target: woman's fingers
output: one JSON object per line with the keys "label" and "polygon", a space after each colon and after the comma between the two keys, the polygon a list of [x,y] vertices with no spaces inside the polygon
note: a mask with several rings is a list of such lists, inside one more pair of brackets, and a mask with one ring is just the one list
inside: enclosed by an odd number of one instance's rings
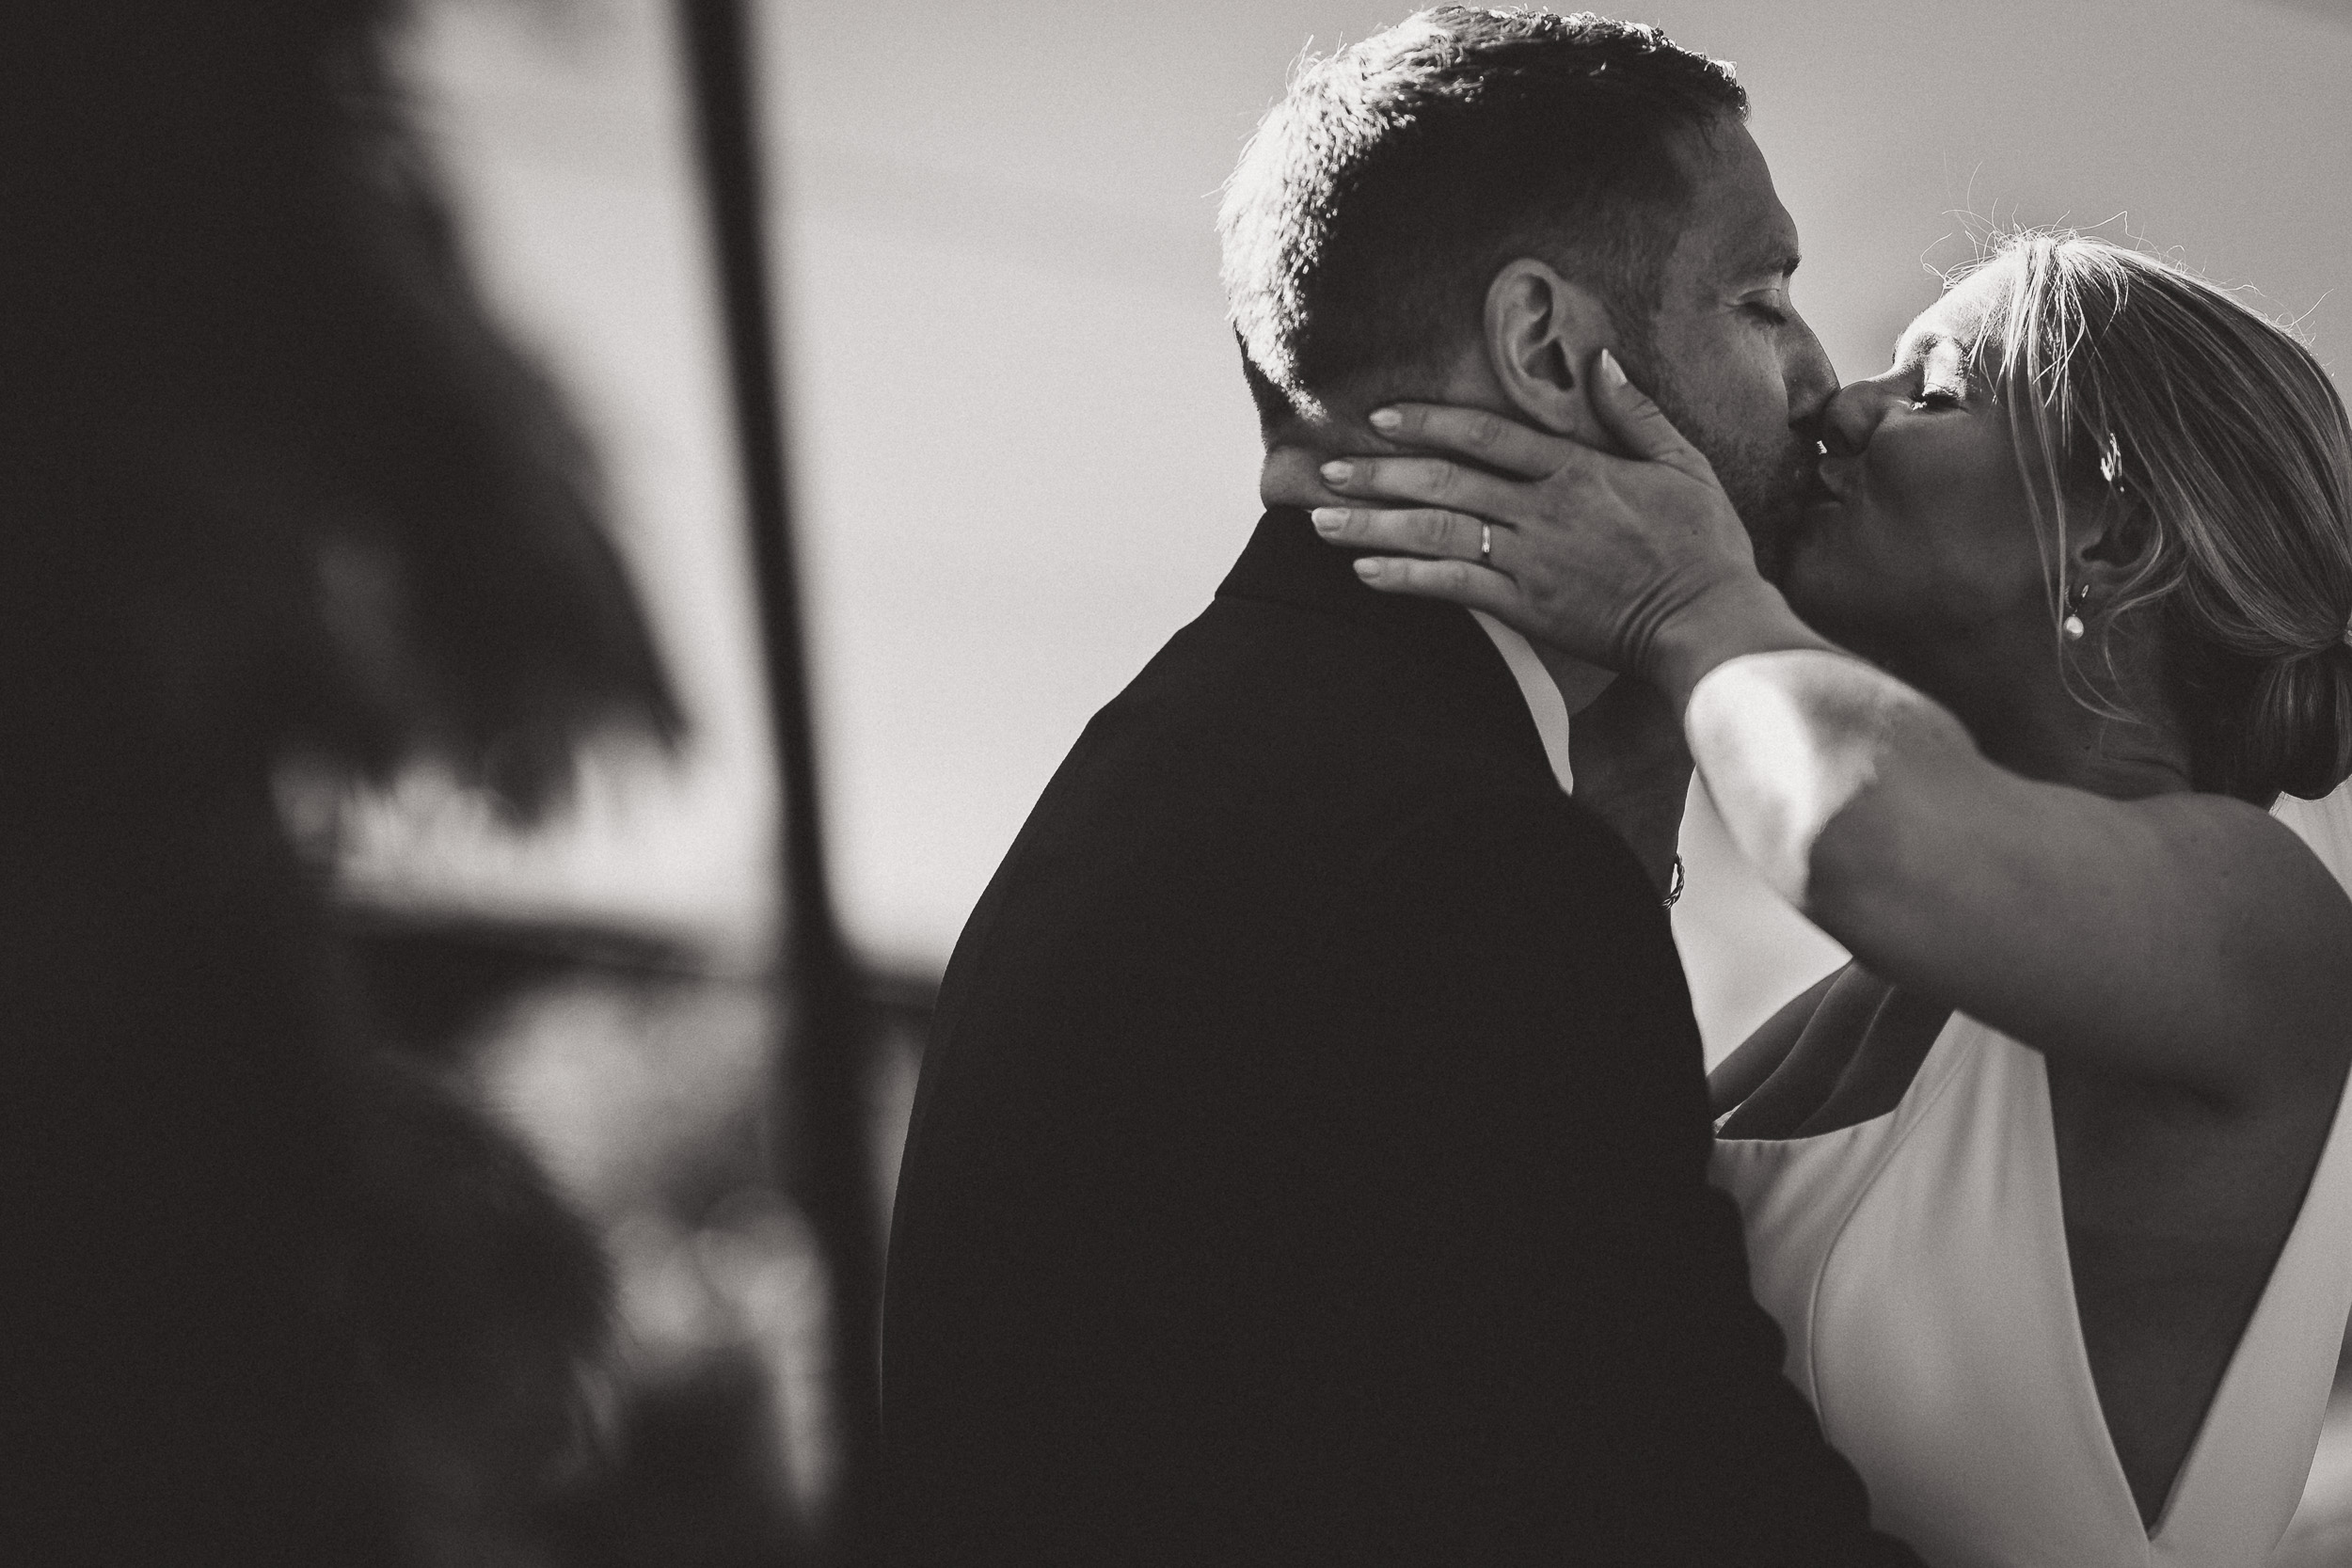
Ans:
{"label": "woman's fingers", "polygon": [[1335,459],[1323,463],[1319,471],[1324,485],[1344,497],[1385,499],[1494,518],[1513,516],[1527,490],[1523,483],[1492,475],[1449,459],[1413,456],[1371,456]]}
{"label": "woman's fingers", "polygon": [[[1318,483],[1345,501],[1317,509],[1317,531],[1333,545],[1372,552],[1354,568],[1377,590],[1436,598],[1486,611],[1529,635],[1606,668],[1654,674],[1667,628],[1708,601],[1716,589],[1754,576],[1753,553],[1736,515],[1707,462],[1648,397],[1629,384],[1612,355],[1591,363],[1587,395],[1613,445],[1621,443],[1627,457],[1551,438],[1470,410],[1405,404],[1389,432],[1399,443],[1442,447],[1454,456],[1408,452],[1332,458],[1318,468]],[[1542,470],[1535,480],[1509,477],[1511,469]]]}
{"label": "woman's fingers", "polygon": [[1557,469],[1579,451],[1571,442],[1532,429],[1493,412],[1443,404],[1401,403],[1373,411],[1368,421],[1384,436],[1406,447],[1430,449],[1468,458],[1483,467],[1521,478],[1541,479]]}
{"label": "woman's fingers", "polygon": [[1492,564],[1490,544],[1507,531],[1504,528],[1462,514],[1434,509],[1394,509],[1381,510],[1318,507],[1311,515],[1314,525],[1325,541],[1343,547],[1378,552],[1402,552]]}
{"label": "woman's fingers", "polygon": [[1517,589],[1502,573],[1458,560],[1429,561],[1399,558],[1366,557],[1352,563],[1359,578],[1376,590],[1442,599],[1509,620],[1518,607]]}
{"label": "woman's fingers", "polygon": [[1591,402],[1598,420],[1632,458],[1661,462],[1688,473],[1711,475],[1711,467],[1648,395],[1630,383],[1613,353],[1605,347],[1597,353],[1588,383]]}

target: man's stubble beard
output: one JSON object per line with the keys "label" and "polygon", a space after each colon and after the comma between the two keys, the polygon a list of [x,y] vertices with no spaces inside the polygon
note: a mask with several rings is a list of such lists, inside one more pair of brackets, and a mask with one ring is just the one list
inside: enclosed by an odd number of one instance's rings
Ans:
{"label": "man's stubble beard", "polygon": [[1782,427],[1783,441],[1766,444],[1748,436],[1717,431],[1687,396],[1669,365],[1647,354],[1651,371],[1648,382],[1655,401],[1679,432],[1707,457],[1749,535],[1758,573],[1776,587],[1784,581],[1795,531],[1801,526],[1810,471],[1810,451],[1794,431]]}

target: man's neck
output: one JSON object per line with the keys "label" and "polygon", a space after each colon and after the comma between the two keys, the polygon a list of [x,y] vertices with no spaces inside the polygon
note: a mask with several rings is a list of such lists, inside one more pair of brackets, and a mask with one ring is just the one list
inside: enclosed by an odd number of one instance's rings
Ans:
{"label": "man's neck", "polygon": [[1305,407],[1262,432],[1268,451],[1284,445],[1304,448],[1320,458],[1387,453],[1406,450],[1376,433],[1366,419],[1374,410],[1400,402],[1420,402],[1486,409],[1518,419],[1476,344],[1465,343],[1451,364],[1440,370],[1389,373],[1343,385],[1333,390],[1316,390]]}

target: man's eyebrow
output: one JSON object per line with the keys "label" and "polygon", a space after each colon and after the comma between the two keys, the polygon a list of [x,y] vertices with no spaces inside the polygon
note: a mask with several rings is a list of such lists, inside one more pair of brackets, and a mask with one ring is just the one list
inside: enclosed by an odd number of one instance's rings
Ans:
{"label": "man's eyebrow", "polygon": [[1735,276],[1742,279],[1764,277],[1785,277],[1795,275],[1802,259],[1794,248],[1755,252],[1736,268]]}

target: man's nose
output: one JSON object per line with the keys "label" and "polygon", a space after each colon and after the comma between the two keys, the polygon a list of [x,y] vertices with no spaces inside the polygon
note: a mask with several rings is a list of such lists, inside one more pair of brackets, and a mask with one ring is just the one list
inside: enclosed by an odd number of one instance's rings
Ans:
{"label": "man's nose", "polygon": [[1784,364],[1790,424],[1801,430],[1809,430],[1820,420],[1838,388],[1837,376],[1831,360],[1809,326],[1799,321],[1796,339]]}

